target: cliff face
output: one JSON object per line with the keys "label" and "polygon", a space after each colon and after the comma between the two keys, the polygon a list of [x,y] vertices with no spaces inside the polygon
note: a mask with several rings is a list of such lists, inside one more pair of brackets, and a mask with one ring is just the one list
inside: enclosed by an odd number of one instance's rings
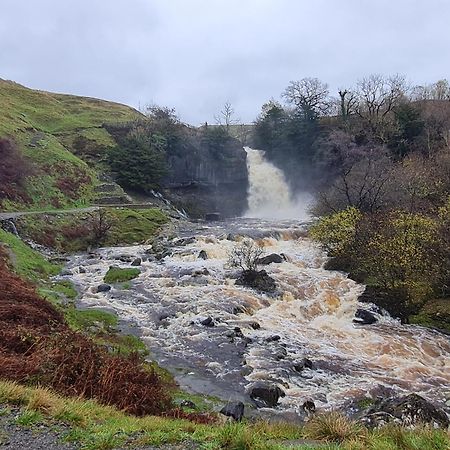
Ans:
{"label": "cliff face", "polygon": [[186,132],[182,150],[178,150],[176,154],[169,154],[167,158],[169,173],[163,183],[163,188],[167,196],[180,207],[185,208],[193,217],[200,217],[206,213],[217,212],[226,217],[238,216],[245,212],[247,204],[248,175],[246,161],[247,155],[240,142],[236,139],[222,136],[218,138],[204,129],[194,129],[188,128]]}

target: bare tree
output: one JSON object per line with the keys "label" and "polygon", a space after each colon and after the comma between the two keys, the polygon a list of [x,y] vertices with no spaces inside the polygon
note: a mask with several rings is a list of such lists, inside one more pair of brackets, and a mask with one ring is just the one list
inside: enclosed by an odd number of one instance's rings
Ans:
{"label": "bare tree", "polygon": [[253,240],[249,239],[245,239],[239,244],[234,247],[231,251],[228,256],[228,264],[232,267],[236,267],[241,269],[244,271],[256,271],[259,263],[260,258],[264,255],[264,248],[256,244]]}
{"label": "bare tree", "polygon": [[385,149],[380,146],[357,146],[350,135],[338,131],[330,134],[327,142],[321,142],[321,149],[322,168],[334,181],[330,187],[318,195],[318,201],[313,213],[322,215],[338,211],[347,207],[351,206],[367,212],[374,212],[380,209],[385,205],[388,192],[388,183],[391,178],[392,166]]}
{"label": "bare tree", "polygon": [[239,124],[239,119],[235,118],[235,112],[230,102],[227,101],[218,115],[215,116],[215,120],[217,124],[226,128],[227,132],[229,132],[230,126],[233,125]]}
{"label": "bare tree", "polygon": [[348,118],[352,115],[356,113],[358,104],[358,98],[357,94],[353,91],[346,89],[341,89],[338,91],[339,97],[339,101],[340,113],[342,118],[344,122],[348,121]]}
{"label": "bare tree", "polygon": [[411,98],[418,101],[431,100],[450,100],[450,82],[446,79],[442,79],[432,84],[420,86],[416,86],[413,88]]}
{"label": "bare tree", "polygon": [[91,230],[92,234],[92,245],[101,245],[104,241],[108,235],[110,230],[114,224],[113,220],[109,213],[103,208],[98,208],[95,212],[89,213],[89,226]]}
{"label": "bare tree", "polygon": [[[367,124],[375,133],[382,131],[385,129],[388,114],[398,105],[406,99],[406,95],[408,87],[404,76],[397,75],[389,77],[384,77],[380,75],[374,74],[360,80],[357,85],[358,101],[356,112]],[[384,138],[381,135],[377,137]]]}
{"label": "bare tree", "polygon": [[291,81],[282,95],[288,103],[292,104],[300,111],[306,119],[311,119],[317,116],[326,114],[330,108],[329,90],[327,84],[322,82],[317,78],[304,78],[299,81]]}

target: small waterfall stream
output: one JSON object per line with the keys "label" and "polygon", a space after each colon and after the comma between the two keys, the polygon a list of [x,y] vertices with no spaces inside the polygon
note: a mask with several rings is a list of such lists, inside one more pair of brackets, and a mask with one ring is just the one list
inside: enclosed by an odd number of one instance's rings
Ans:
{"label": "small waterfall stream", "polygon": [[[281,172],[265,160],[262,151],[247,149],[250,175],[249,211],[246,218],[208,224],[186,223],[179,225],[177,237],[164,241],[168,255],[158,261],[148,245],[100,249],[95,256],[80,255],[73,257],[69,265],[73,273],[72,278],[81,291],[81,306],[112,309],[123,319],[135,325],[158,363],[172,371],[181,385],[197,392],[232,399],[249,400],[246,391],[255,382],[275,383],[287,393],[276,410],[282,414],[300,414],[304,400],[313,400],[319,409],[330,409],[342,406],[353,400],[380,395],[418,393],[442,406],[449,402],[450,394],[450,343],[447,336],[416,326],[404,326],[387,315],[377,314],[378,323],[362,327],[352,322],[356,309],[371,307],[357,303],[363,288],[342,273],[322,269],[327,256],[305,236],[305,225],[297,220],[284,220],[304,214],[306,202],[293,200]],[[278,284],[278,292],[271,296],[234,284],[238,272],[226,264],[229,251],[244,237],[253,239],[269,253],[286,254],[285,262],[264,266]],[[127,267],[135,256],[143,259],[140,276],[128,286],[116,285],[108,292],[96,291],[110,265]],[[306,357],[314,363],[313,369],[295,370],[296,363]],[[197,257],[202,249],[209,257],[205,260]]]}

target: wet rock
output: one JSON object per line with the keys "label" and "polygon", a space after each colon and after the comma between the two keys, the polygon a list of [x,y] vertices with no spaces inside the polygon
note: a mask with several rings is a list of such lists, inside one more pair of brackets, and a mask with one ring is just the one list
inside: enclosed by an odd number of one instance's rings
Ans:
{"label": "wet rock", "polygon": [[293,369],[298,372],[302,372],[305,368],[310,369],[314,369],[314,365],[312,361],[307,358],[303,358],[303,359],[299,361],[294,364]]}
{"label": "wet rock", "polygon": [[201,250],[198,255],[198,259],[208,260],[208,256],[205,250]]}
{"label": "wet rock", "polygon": [[208,317],[200,321],[200,324],[207,327],[214,327],[214,321],[212,317]]}
{"label": "wet rock", "polygon": [[140,266],[142,262],[142,259],[140,258],[136,258],[131,262],[131,266]]}
{"label": "wet rock", "polygon": [[82,274],[86,273],[86,269],[82,266],[80,266],[78,270],[79,272],[80,273],[84,273]]}
{"label": "wet rock", "polygon": [[316,409],[315,403],[311,400],[308,400],[303,403],[302,408],[308,413],[314,413]]}
{"label": "wet rock", "polygon": [[364,309],[357,309],[356,313],[355,314],[356,319],[353,319],[353,323],[364,325],[368,325],[376,323],[378,320],[373,313]]}
{"label": "wet rock", "polygon": [[207,268],[202,268],[204,269],[194,271],[193,274],[194,277],[202,276],[203,275],[207,276],[211,274],[210,273]]}
{"label": "wet rock", "polygon": [[253,370],[250,366],[246,365],[240,370],[240,374],[244,377],[247,376],[251,374]]}
{"label": "wet rock", "polygon": [[449,425],[449,420],[444,410],[437,407],[422,397],[416,394],[411,394],[403,397],[386,399],[376,402],[362,418],[361,422],[369,428],[377,428],[388,423],[393,423],[405,426],[414,426],[422,424],[426,424],[430,425],[434,428],[442,428],[447,429]]}
{"label": "wet rock", "polygon": [[245,313],[245,309],[241,306],[240,306],[237,305],[232,307],[231,314],[236,315]]}
{"label": "wet rock", "polygon": [[182,238],[178,239],[173,242],[173,245],[178,246],[184,246],[189,245],[195,242],[195,237],[190,237],[186,238]]}
{"label": "wet rock", "polygon": [[276,284],[274,279],[268,275],[265,270],[258,271],[254,270],[244,270],[236,281],[236,285],[240,285],[250,287],[261,291],[270,293],[276,291]]}
{"label": "wet rock", "polygon": [[118,255],[113,259],[120,260],[122,262],[128,263],[132,261],[132,257],[128,255],[122,254],[123,255]]}
{"label": "wet rock", "polygon": [[205,220],[208,221],[219,221],[221,220],[221,216],[220,213],[216,212],[212,213],[206,213],[205,216]]}
{"label": "wet rock", "polygon": [[60,274],[62,276],[69,276],[73,275],[72,271],[67,269],[63,269]]}
{"label": "wet rock", "polygon": [[270,254],[261,258],[257,259],[257,264],[262,265],[268,265],[272,263],[281,263],[284,261],[283,257],[277,254],[273,253],[271,254]]}
{"label": "wet rock", "polygon": [[275,342],[280,340],[282,338],[278,335],[273,335],[268,337],[264,340],[267,342]]}
{"label": "wet rock", "polygon": [[255,330],[257,330],[261,328],[259,323],[257,322],[252,322],[251,324],[250,322],[250,327],[254,329]]}
{"label": "wet rock", "polygon": [[278,349],[274,355],[274,358],[278,361],[282,360],[283,359],[287,356],[287,351],[285,348],[281,347],[279,350]]}
{"label": "wet rock", "polygon": [[220,411],[220,413],[228,417],[232,417],[234,420],[239,422],[242,420],[244,413],[244,405],[243,403],[239,401],[240,402],[230,402],[225,405]]}
{"label": "wet rock", "polygon": [[190,400],[183,400],[182,402],[181,400],[180,406],[184,408],[194,409],[198,409],[197,408],[195,404],[195,403]]}
{"label": "wet rock", "polygon": [[240,327],[236,327],[235,326],[234,331],[236,337],[240,337],[243,338],[244,336]]}
{"label": "wet rock", "polygon": [[277,406],[280,397],[285,397],[285,393],[280,387],[276,386],[277,385],[262,383],[263,382],[254,384],[250,389],[249,392],[250,397],[256,402],[257,406],[263,407],[265,406],[273,408]]}
{"label": "wet rock", "polygon": [[362,294],[358,297],[358,301],[364,303],[372,303],[387,311],[392,317],[399,318],[402,323],[407,323],[409,315],[417,314],[419,310],[419,306],[410,300],[407,292],[404,288],[389,289],[373,286],[367,286]]}
{"label": "wet rock", "polygon": [[101,284],[97,286],[97,292],[107,292],[111,290],[111,286],[107,284]]}

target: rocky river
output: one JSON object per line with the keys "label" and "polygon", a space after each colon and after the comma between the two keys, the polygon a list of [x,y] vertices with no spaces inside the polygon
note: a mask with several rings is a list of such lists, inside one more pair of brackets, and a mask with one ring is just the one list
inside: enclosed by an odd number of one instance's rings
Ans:
{"label": "rocky river", "polygon": [[[450,343],[447,335],[417,326],[403,325],[375,305],[357,302],[364,289],[341,272],[324,270],[323,266],[327,259],[323,251],[306,237],[306,195],[292,199],[281,172],[264,159],[262,152],[247,148],[249,176],[249,210],[245,218],[207,223],[180,221],[173,232],[150,245],[99,249],[96,253],[73,256],[69,264],[71,278],[79,289],[79,303],[81,307],[105,308],[113,311],[146,342],[153,359],[172,372],[180,385],[194,392],[216,396],[224,400],[239,400],[259,406],[266,413],[299,416],[312,401],[317,409],[352,408],[360,401],[366,402],[378,397],[416,393],[441,406],[449,408],[450,388]],[[267,293],[236,284],[240,271],[228,265],[229,254],[245,238],[262,247],[268,255],[278,255],[263,268],[276,282],[276,292]],[[129,267],[134,262],[140,270],[140,275],[129,283],[114,284],[109,291],[99,292],[98,288],[110,266]],[[265,402],[254,401],[256,391],[265,397]]]}

